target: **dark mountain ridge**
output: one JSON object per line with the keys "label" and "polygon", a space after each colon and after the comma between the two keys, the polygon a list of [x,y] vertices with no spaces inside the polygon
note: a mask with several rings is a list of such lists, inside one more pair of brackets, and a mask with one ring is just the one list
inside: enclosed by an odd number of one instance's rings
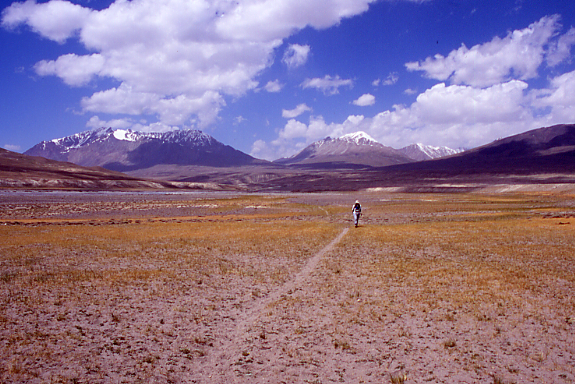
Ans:
{"label": "dark mountain ridge", "polygon": [[495,141],[491,143],[445,158],[433,160],[427,162],[414,164],[409,168],[410,170],[433,171],[439,171],[450,174],[481,173],[493,174],[498,173],[513,174],[523,174],[563,172],[575,172],[575,124],[562,124],[553,126],[536,129]]}

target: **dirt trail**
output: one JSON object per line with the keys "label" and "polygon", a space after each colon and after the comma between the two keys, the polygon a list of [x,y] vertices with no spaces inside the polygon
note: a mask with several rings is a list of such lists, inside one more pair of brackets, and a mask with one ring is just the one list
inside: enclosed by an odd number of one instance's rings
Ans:
{"label": "dirt trail", "polygon": [[[249,337],[250,329],[263,314],[267,307],[274,302],[289,294],[297,289],[304,289],[305,282],[313,272],[324,256],[333,249],[335,245],[339,243],[349,230],[349,228],[345,228],[342,232],[327,245],[309,259],[302,269],[288,282],[257,302],[237,319],[237,324],[234,330],[228,335],[228,339],[216,350],[212,351],[208,359],[203,366],[208,369],[213,369],[213,375],[207,375],[213,377],[219,375],[223,379],[231,374],[233,370],[230,368],[238,358],[243,353],[246,341]],[[205,369],[204,373],[208,374]]]}

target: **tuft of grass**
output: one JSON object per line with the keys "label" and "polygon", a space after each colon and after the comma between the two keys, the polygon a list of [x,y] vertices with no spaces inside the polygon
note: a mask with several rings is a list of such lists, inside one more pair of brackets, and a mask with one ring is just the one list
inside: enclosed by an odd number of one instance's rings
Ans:
{"label": "tuft of grass", "polygon": [[389,373],[391,383],[398,384],[405,383],[403,382],[407,381],[408,375],[406,371],[402,370],[397,370]]}
{"label": "tuft of grass", "polygon": [[340,348],[344,351],[346,351],[351,350],[351,346],[346,340],[336,339],[333,342],[334,348],[336,349]]}
{"label": "tuft of grass", "polygon": [[493,384],[516,384],[516,382],[512,381],[508,381],[498,376],[494,375],[493,378]]}

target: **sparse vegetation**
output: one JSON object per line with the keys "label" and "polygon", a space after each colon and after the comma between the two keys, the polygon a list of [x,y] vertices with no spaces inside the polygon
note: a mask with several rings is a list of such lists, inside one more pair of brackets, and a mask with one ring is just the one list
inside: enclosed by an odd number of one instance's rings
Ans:
{"label": "sparse vegetation", "polygon": [[575,382],[574,356],[575,225],[564,224],[575,216],[573,197],[553,194],[509,195],[414,195],[366,193],[360,197],[365,211],[360,228],[353,228],[295,285],[294,277],[351,222],[349,204],[357,195],[232,196],[209,200],[204,194],[188,201],[172,198],[137,201],[69,201],[59,204],[12,203],[0,212],[0,339],[0,381],[15,382],[139,382],[153,379],[158,382],[221,382],[227,379],[246,382],[278,380],[289,382],[411,382],[442,382],[457,381],[507,383],[532,381]]}

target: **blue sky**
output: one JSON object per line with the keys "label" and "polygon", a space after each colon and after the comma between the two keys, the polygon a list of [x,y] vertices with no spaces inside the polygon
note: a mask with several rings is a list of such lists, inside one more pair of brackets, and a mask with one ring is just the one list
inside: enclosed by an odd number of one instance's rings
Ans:
{"label": "blue sky", "polygon": [[0,63],[0,147],[22,152],[43,140],[49,140],[104,126],[145,131],[163,131],[188,128],[201,129],[220,141],[259,158],[272,159],[292,155],[315,140],[362,130],[383,144],[398,148],[418,142],[430,145],[468,148],[538,127],[575,121],[575,2],[552,0],[379,0],[237,0],[134,0],[130,1],[60,0],[42,1],[2,2],[0,41],[2,56]]}

